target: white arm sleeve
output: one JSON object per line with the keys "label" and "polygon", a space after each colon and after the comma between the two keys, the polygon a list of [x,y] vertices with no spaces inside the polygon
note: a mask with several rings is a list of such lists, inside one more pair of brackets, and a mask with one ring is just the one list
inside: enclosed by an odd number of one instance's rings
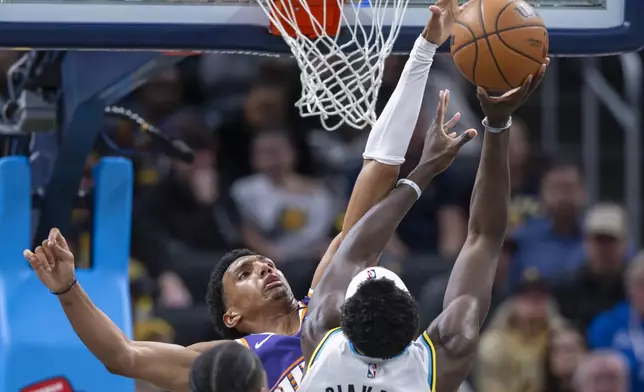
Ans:
{"label": "white arm sleeve", "polygon": [[420,36],[416,41],[396,87],[380,116],[377,120],[369,136],[363,155],[363,159],[372,159],[385,164],[394,165],[401,165],[404,161],[404,157],[406,153],[417,121],[422,104],[428,76],[437,47]]}

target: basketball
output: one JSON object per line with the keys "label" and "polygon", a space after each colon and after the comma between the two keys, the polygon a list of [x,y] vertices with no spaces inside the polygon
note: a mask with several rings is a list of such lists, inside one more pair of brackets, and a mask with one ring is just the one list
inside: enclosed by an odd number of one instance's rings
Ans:
{"label": "basketball", "polygon": [[451,53],[455,63],[462,74],[472,83],[492,91],[506,91],[520,86],[529,75],[535,75],[545,61],[548,52],[549,38],[543,21],[532,6],[523,0],[475,0],[467,5],[454,25],[451,38]]}

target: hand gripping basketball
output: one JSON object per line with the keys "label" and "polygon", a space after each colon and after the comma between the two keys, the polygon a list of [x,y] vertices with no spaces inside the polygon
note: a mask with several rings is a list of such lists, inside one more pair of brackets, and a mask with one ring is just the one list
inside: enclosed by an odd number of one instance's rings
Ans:
{"label": "hand gripping basketball", "polygon": [[452,29],[451,53],[456,66],[469,81],[490,91],[504,92],[521,86],[528,75],[536,75],[548,54],[549,46],[549,36],[543,20],[534,7],[524,0],[474,0],[460,14]]}
{"label": "hand gripping basketball", "polygon": [[434,165],[436,170],[436,174],[440,173],[450,166],[461,147],[478,135],[475,129],[470,129],[458,136],[456,132],[452,132],[448,133],[456,124],[460,118],[460,113],[456,113],[450,120],[445,123],[445,114],[448,106],[450,94],[448,89],[439,91],[439,102],[434,120],[427,133],[421,159],[420,164],[430,163]]}
{"label": "hand gripping basketball", "polygon": [[458,18],[461,12],[469,2],[460,7],[458,5],[458,0],[438,0],[435,4],[430,6],[429,9],[432,14],[422,34],[425,39],[429,42],[440,46],[450,37],[453,24]]}
{"label": "hand gripping basketball", "polygon": [[24,250],[23,254],[30,264],[40,281],[53,293],[62,293],[71,288],[75,282],[75,278],[74,257],[60,231],[54,228],[50,231],[49,238],[43,241],[41,246],[36,247],[35,251]]}
{"label": "hand gripping basketball", "polygon": [[477,86],[477,96],[481,107],[488,120],[489,127],[498,128],[503,128],[511,116],[519,107],[523,105],[539,86],[543,79],[549,63],[549,58],[546,58],[546,62],[542,65],[534,79],[530,74],[520,87],[509,91],[502,95],[497,97],[490,97],[487,91],[483,87]]}

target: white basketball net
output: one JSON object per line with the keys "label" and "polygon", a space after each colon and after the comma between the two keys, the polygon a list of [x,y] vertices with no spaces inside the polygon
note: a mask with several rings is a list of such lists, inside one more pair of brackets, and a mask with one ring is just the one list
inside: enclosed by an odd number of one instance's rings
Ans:
{"label": "white basketball net", "polygon": [[[326,11],[320,23],[312,14],[306,0],[281,0],[286,4],[291,4],[282,12],[275,4],[278,0],[256,0],[279,31],[291,50],[301,70],[302,95],[296,104],[302,116],[320,115],[323,128],[334,131],[344,124],[360,129],[375,123],[376,118],[375,107],[379,89],[381,85],[385,61],[391,52],[400,30],[402,18],[410,0],[321,0],[324,5],[337,2],[342,10],[341,21],[338,31],[331,35],[325,34]],[[295,10],[299,8],[305,10],[318,38],[310,38],[302,34],[295,18]],[[287,23],[296,33],[295,37],[289,37],[282,23]],[[382,31],[385,26],[389,27],[388,31]]]}

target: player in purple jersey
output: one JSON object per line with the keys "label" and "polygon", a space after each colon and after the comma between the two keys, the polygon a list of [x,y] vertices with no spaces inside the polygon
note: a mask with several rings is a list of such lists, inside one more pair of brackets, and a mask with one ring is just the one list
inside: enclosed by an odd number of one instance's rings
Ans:
{"label": "player in purple jersey", "polygon": [[[303,372],[303,358],[300,343],[300,330],[308,304],[307,298],[301,301],[295,299],[287,282],[272,260],[248,250],[241,249],[230,252],[218,262],[212,275],[207,298],[215,327],[227,337],[247,347],[260,357],[267,372],[269,390],[283,392],[297,391]],[[164,343],[132,341],[126,337],[110,319],[95,306],[75,278],[74,257],[58,229],[52,229],[49,238],[32,252],[28,250],[24,252],[42,283],[57,296],[75,332],[91,352],[112,372],[126,377],[144,380],[170,391],[188,392],[191,366],[198,354],[222,342],[205,342],[186,347]],[[369,135],[363,155],[364,163],[353,190],[345,216],[342,233],[347,233],[366,212],[388,194],[396,182],[418,119],[429,71],[433,61],[433,51],[411,55],[392,95]],[[314,275],[311,288],[315,288],[343,238],[341,233],[330,245]],[[441,38],[442,42],[448,38],[454,15],[448,11],[428,21],[429,29],[442,29]],[[444,125],[449,129],[457,124],[459,113]]]}

